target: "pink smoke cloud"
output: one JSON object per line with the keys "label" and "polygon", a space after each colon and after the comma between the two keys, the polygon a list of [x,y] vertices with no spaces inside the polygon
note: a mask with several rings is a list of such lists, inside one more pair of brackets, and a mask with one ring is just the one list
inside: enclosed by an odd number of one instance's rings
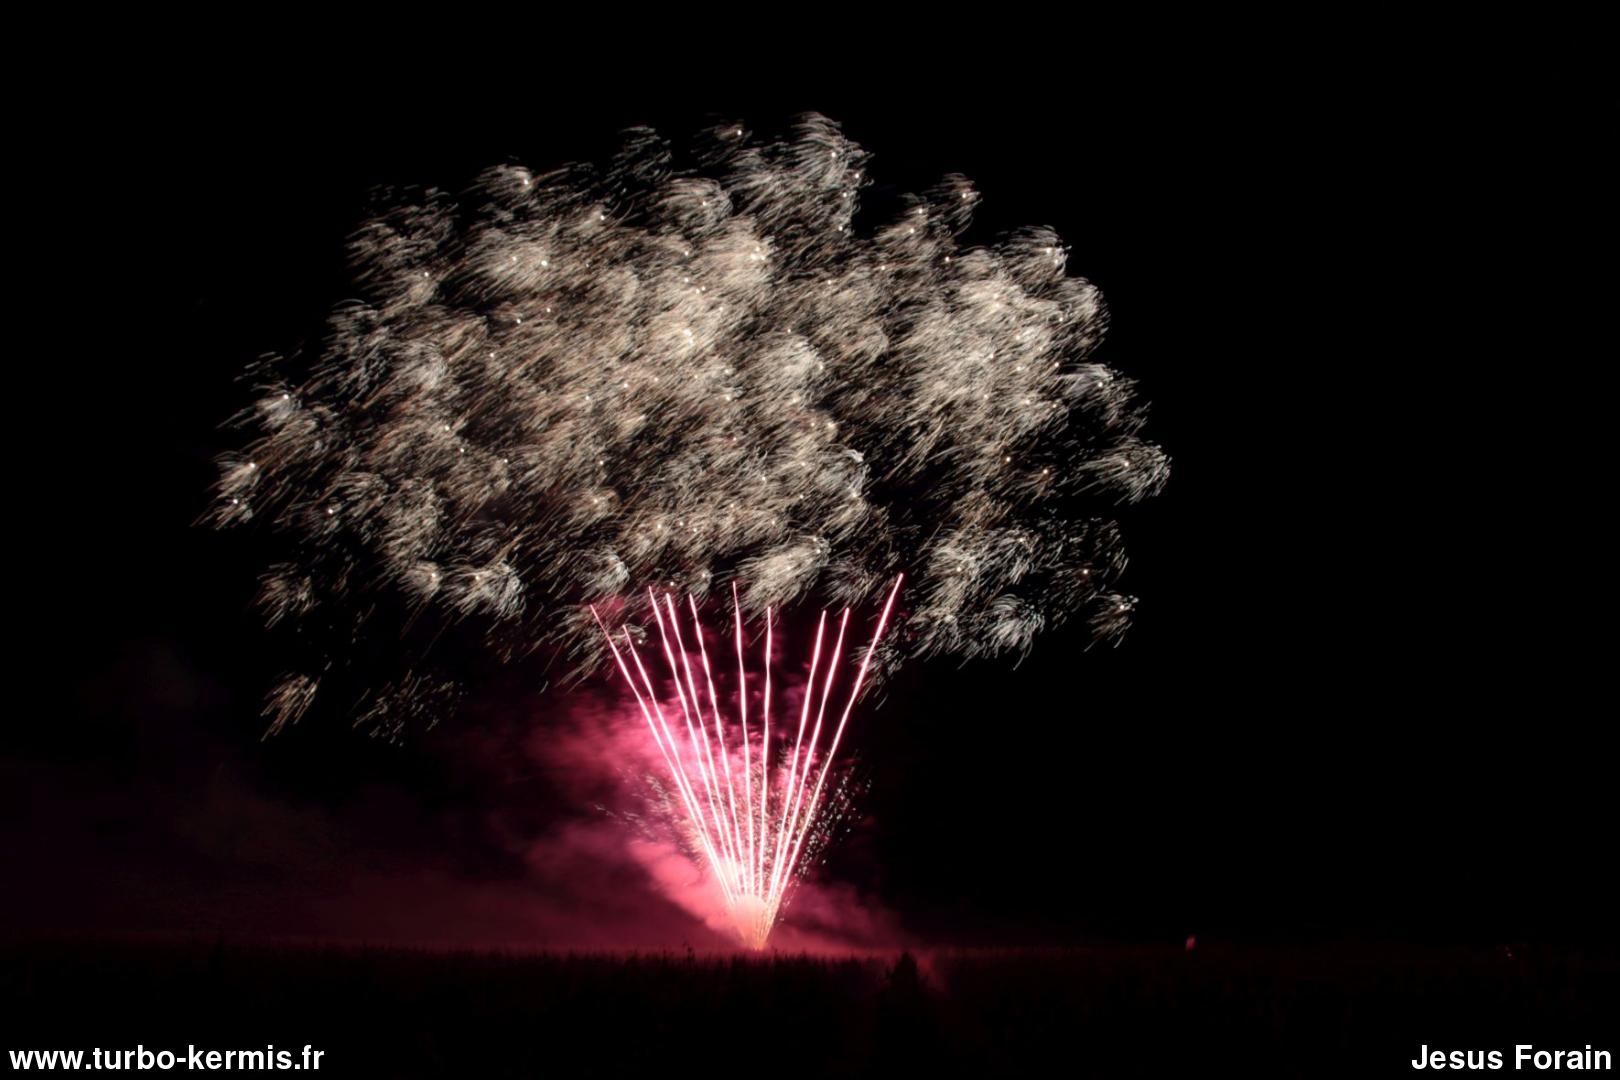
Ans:
{"label": "pink smoke cloud", "polygon": [[[690,918],[679,943],[732,948],[738,943],[723,895],[704,863],[681,838],[680,814],[666,776],[666,767],[638,709],[608,692],[575,691],[566,698],[547,701],[555,710],[522,739],[523,750],[583,811],[532,836],[512,836],[533,876],[550,886],[569,878],[579,890],[596,881],[606,892],[597,911],[604,925],[620,923],[622,932],[639,938],[638,909],[649,906],[658,910],[657,924],[667,933],[672,909]],[[905,944],[906,937],[896,916],[847,884],[819,882],[812,875],[798,884],[771,937],[770,947],[794,952],[885,948]],[[785,714],[798,709],[803,688],[791,688],[777,696]]]}

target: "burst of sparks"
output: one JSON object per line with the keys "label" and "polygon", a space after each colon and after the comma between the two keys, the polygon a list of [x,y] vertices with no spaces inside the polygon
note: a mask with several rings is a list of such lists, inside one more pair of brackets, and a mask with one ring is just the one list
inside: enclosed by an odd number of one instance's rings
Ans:
{"label": "burst of sparks", "polygon": [[[606,662],[587,604],[615,614],[614,601],[645,581],[702,599],[736,581],[747,617],[801,601],[835,609],[873,604],[901,566],[910,570],[908,635],[874,660],[874,680],[906,655],[982,656],[1027,650],[1040,633],[1079,613],[1102,641],[1118,639],[1134,605],[1114,588],[1125,564],[1114,507],[1153,495],[1167,479],[1168,457],[1140,434],[1145,419],[1131,382],[1094,358],[1108,319],[1098,288],[1066,273],[1067,249],[1050,229],[1028,228],[982,242],[965,238],[981,196],[965,176],[947,176],[877,220],[862,205],[868,154],[828,119],[811,114],[781,138],[760,138],[733,123],[699,134],[688,151],[637,128],[610,164],[535,172],[515,164],[487,169],[465,193],[391,191],[351,240],[354,293],[305,352],[255,365],[256,400],[241,418],[253,435],[222,462],[212,522],[265,524],[272,552],[259,599],[298,654],[266,705],[274,732],[320,702],[357,711],[356,723],[393,735],[445,713],[468,678],[465,659],[547,653],[576,677]],[[386,659],[364,642],[396,642]]]}
{"label": "burst of sparks", "polygon": [[[591,609],[619,673],[628,686],[677,793],[687,832],[708,866],[741,940],[751,948],[762,949],[800,874],[807,845],[824,816],[824,791],[850,717],[866,682],[872,657],[886,630],[903,577],[897,575],[847,693],[838,684],[840,660],[851,611],[843,609],[830,658],[817,683],[827,627],[826,611],[820,617],[790,760],[772,779],[770,710],[774,628],[771,609],[765,612],[763,705],[756,738],[749,728],[747,705],[747,665],[741,604],[734,589],[732,608],[738,687],[734,726],[729,726],[715,683],[696,600],[688,594],[686,605],[707,698],[707,714],[673,594],[647,591],[674,703],[660,689],[628,627],[617,641],[595,608]],[[827,743],[822,740],[830,699],[844,701]]]}

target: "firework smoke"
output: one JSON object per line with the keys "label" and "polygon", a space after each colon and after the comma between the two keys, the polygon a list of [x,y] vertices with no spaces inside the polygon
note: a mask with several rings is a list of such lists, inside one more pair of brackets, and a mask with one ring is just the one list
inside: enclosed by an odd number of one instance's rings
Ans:
{"label": "firework smoke", "polygon": [[678,152],[648,129],[632,130],[608,167],[569,166],[541,175],[512,164],[487,170],[459,200],[436,191],[392,194],[350,242],[359,300],[336,309],[318,348],[254,367],[258,399],[243,417],[256,434],[222,464],[213,523],[266,522],[280,553],[262,579],[266,621],[294,625],[306,657],[269,696],[272,732],[328,696],[385,735],[451,707],[464,673],[440,658],[469,643],[498,660],[543,649],[577,672],[600,670],[608,653],[587,604],[611,618],[630,617],[624,598],[650,585],[698,598],[736,582],[748,618],[812,595],[831,607],[875,603],[900,570],[909,573],[904,637],[892,636],[873,666],[888,667],[903,653],[972,656],[1024,650],[1042,629],[1083,612],[1100,639],[1120,633],[1132,602],[1110,590],[1124,561],[1110,507],[1156,493],[1168,474],[1166,455],[1142,439],[1130,382],[1090,360],[1107,320],[1098,290],[1065,274],[1065,247],[1051,231],[1025,228],[987,247],[959,244],[979,197],[964,177],[948,177],[875,226],[858,213],[868,156],[827,119],[808,116],[782,141],[758,140],[736,124],[715,127]]}

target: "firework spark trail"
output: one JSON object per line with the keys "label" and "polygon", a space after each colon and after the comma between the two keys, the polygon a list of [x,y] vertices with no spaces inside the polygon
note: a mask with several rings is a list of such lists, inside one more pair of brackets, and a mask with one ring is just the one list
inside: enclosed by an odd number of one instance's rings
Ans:
{"label": "firework spark trail", "polygon": [[[749,850],[744,844],[738,816],[736,792],[730,766],[730,755],[725,751],[727,741],[702,632],[695,599],[689,596],[688,602],[691,609],[694,631],[709,693],[712,717],[714,722],[716,744],[720,749],[719,757],[725,774],[728,806],[732,825],[733,847],[737,857],[736,870],[741,888],[749,888],[746,874],[750,856]],[[746,727],[743,731],[743,747],[747,746]],[[749,804],[744,801],[745,816]]]}
{"label": "firework spark trail", "polygon": [[[794,780],[797,774],[808,714],[814,701],[814,690],[825,626],[826,613],[822,612],[819,618],[811,665],[805,691],[794,749],[786,779],[786,787],[783,802],[784,811],[790,806]],[[778,833],[773,862],[772,891],[774,891],[777,876],[774,870],[780,867],[784,852],[783,843],[786,833],[784,829]]]}
{"label": "firework spark trail", "polygon": [[[682,706],[689,735],[702,750],[696,759],[707,784],[715,827],[728,860],[735,862],[735,853],[730,843],[731,835],[722,825],[724,799],[721,793],[711,745],[706,732],[700,740],[692,734],[694,727],[702,732],[703,721],[690,666],[690,658],[681,639],[678,620],[672,599],[666,595],[669,624],[674,629],[675,641],[673,649],[668,638],[668,631],[661,617],[657,620],[664,637],[665,656],[670,658],[671,671]],[[691,710],[687,711],[688,698],[681,690],[681,670],[673,658],[678,656],[685,670],[687,685],[691,695]],[[657,615],[657,599],[653,598],[654,611]],[[695,726],[692,719],[694,712],[698,715]]]}
{"label": "firework spark trail", "polygon": [[903,576],[896,583],[885,603],[871,644],[863,655],[855,682],[833,738],[824,758],[820,774],[805,817],[805,824],[787,864],[791,866],[796,863],[809,830],[809,823],[815,820],[815,816],[830,767],[836,755],[846,726],[868,672],[873,653],[885,631]]}
{"label": "firework spark trail", "polygon": [[[765,655],[764,660],[765,680],[764,697],[762,709],[763,716],[761,758],[762,777],[760,786],[761,794],[761,818],[762,828],[767,818],[769,783],[770,721],[770,709],[772,697],[771,681],[772,649],[772,625],[770,608],[766,609]],[[763,861],[767,838],[763,831],[760,839],[759,862],[756,880],[763,884],[764,878],[764,865]]]}
{"label": "firework spark trail", "polygon": [[[741,939],[751,947],[762,949],[800,874],[808,839],[821,822],[822,796],[850,717],[864,687],[874,653],[884,637],[904,575],[893,583],[829,744],[821,747],[822,722],[835,682],[849,611],[841,613],[839,637],[821,680],[818,704],[816,677],[826,613],[822,613],[792,762],[778,782],[774,811],[768,770],[770,738],[768,722],[759,727],[760,800],[756,820],[750,787],[746,786],[740,816],[733,798],[722,813],[717,777],[725,775],[728,795],[735,790],[728,762],[741,752],[745,785],[752,785],[754,756],[746,723],[747,680],[740,608],[734,601],[733,619],[739,666],[737,691],[740,745],[729,739],[708,661],[701,617],[694,597],[688,596],[692,635],[707,679],[714,724],[688,723],[685,755],[663,717],[656,690],[626,629],[626,646],[642,677],[639,687],[599,612],[591,609],[619,672],[630,689],[681,798],[685,830],[707,863]],[[657,595],[651,597],[677,698],[697,700],[697,688],[672,595],[665,593],[661,612]],[[681,760],[689,756],[716,786],[705,816]],[[764,716],[768,717],[770,694],[771,621],[767,613]],[[807,743],[804,735],[811,707],[818,713]]]}
{"label": "firework spark trail", "polygon": [[[701,823],[701,816],[678,758],[677,751],[669,740],[666,725],[664,736],[660,736],[659,727],[663,726],[661,714],[658,725],[654,723],[653,715],[624,662],[622,656],[598,613],[592,608],[592,613],[600,626],[614,660],[625,681],[630,688],[675,784],[685,806],[688,819]],[[705,833],[700,831],[701,842],[712,864],[717,860]],[[633,642],[626,632],[627,643],[633,651]],[[651,684],[649,679],[646,685],[651,695]],[[637,658],[638,669],[642,666]]]}
{"label": "firework spark trail", "polygon": [[[672,748],[672,770],[679,783],[683,784],[686,796],[685,801],[688,817],[697,831],[711,865],[717,868],[723,863],[708,832],[700,806],[681,760],[679,748],[658,703],[656,691],[635,647],[633,639],[627,628],[625,635],[628,648],[637,665],[638,670],[667,744]],[[734,897],[730,883],[725,876],[717,874],[717,879],[730,904]]]}
{"label": "firework spark trail", "polygon": [[[735,583],[733,583],[733,603],[735,623],[735,639],[738,667],[738,707],[744,757],[744,816],[747,827],[747,853],[746,870],[754,889],[758,888],[756,869],[756,848],[752,812],[752,769],[747,717],[747,685],[740,604]],[[695,601],[689,597],[693,610],[694,626],[699,622]],[[710,686],[713,695],[712,679]]]}
{"label": "firework spark trail", "polygon": [[[788,795],[789,817],[780,842],[784,853],[791,850],[791,839],[795,834],[803,804],[805,784],[822,727],[826,706],[837,672],[850,613],[846,608],[841,615],[839,629],[832,655],[825,674],[820,703],[807,751],[803,759],[803,769],[790,776]],[[787,861],[779,856],[777,877],[781,877],[781,869],[787,865]]]}
{"label": "firework spark trail", "polygon": [[[1116,507],[1154,495],[1168,476],[1167,456],[1141,436],[1145,416],[1131,382],[1095,359],[1108,318],[1097,288],[1066,273],[1067,249],[1051,230],[1030,227],[981,241],[970,237],[979,193],[961,176],[866,207],[868,154],[829,120],[811,114],[778,139],[719,125],[679,147],[638,128],[606,167],[491,168],[455,197],[437,190],[384,192],[351,243],[354,300],[337,307],[305,351],[256,363],[243,448],[222,458],[211,523],[264,523],[272,556],[260,586],[265,618],[296,652],[265,708],[273,732],[325,703],[390,739],[450,714],[474,663],[542,654],[558,672],[581,677],[607,661],[586,605],[650,633],[621,603],[647,586],[701,600],[735,582],[734,606],[749,619],[800,602],[833,611],[872,604],[902,566],[911,574],[906,635],[871,661],[877,679],[907,655],[983,656],[1026,651],[1041,633],[1078,613],[1100,641],[1118,639],[1133,607],[1115,588],[1125,565]],[[692,761],[694,787],[719,796],[719,779]],[[386,657],[363,643],[398,642]]]}

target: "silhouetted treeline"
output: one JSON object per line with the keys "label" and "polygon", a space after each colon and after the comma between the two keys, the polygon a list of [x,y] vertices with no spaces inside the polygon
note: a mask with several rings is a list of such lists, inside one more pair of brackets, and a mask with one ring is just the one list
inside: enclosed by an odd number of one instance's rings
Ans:
{"label": "silhouetted treeline", "polygon": [[93,1047],[299,1049],[306,1043],[326,1051],[322,1073],[334,1076],[545,1076],[684,1075],[704,1066],[721,1076],[880,1076],[1187,1075],[1239,1066],[1250,1076],[1407,1075],[1418,1048],[1477,1048],[1615,1046],[1620,1005],[1620,958],[1530,948],[1442,949],[1386,945],[1242,948],[1237,946],[949,952],[839,958],[777,955],[443,953],[378,949],[34,940],[0,950],[0,1023],[7,1049]]}

